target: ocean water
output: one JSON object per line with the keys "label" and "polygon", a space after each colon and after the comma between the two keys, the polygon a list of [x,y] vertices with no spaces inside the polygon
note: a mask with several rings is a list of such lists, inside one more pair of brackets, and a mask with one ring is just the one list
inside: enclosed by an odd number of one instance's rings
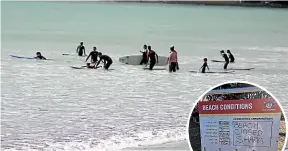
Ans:
{"label": "ocean water", "polygon": [[[1,11],[2,32],[1,67],[1,150],[116,150],[143,145],[150,145],[183,140],[186,138],[186,125],[189,113],[195,100],[204,92],[214,85],[231,80],[242,80],[256,83],[266,88],[279,99],[284,109],[288,110],[287,92],[288,54],[288,10],[275,9],[195,6],[189,6],[154,4],[129,4],[82,2],[2,2]],[[160,55],[168,55],[170,45],[174,45],[179,55],[179,62],[180,70],[176,73],[169,73],[165,71],[143,71],[140,67],[119,64],[118,58],[125,55],[137,54],[144,44],[149,44]],[[63,56],[62,53],[73,53],[81,40],[89,53],[94,45],[104,54],[111,56],[114,62],[111,66],[112,71],[96,70],[80,70],[70,69],[71,65],[79,66],[84,65],[84,58],[69,56]],[[191,70],[198,70],[202,64],[202,58],[215,59],[222,59],[219,53],[221,49],[230,49],[236,58],[236,63],[227,66],[233,68],[257,68],[252,71],[238,71],[234,74],[196,74],[187,72]],[[34,56],[37,51],[41,51],[45,57],[55,59],[50,61],[40,61],[10,58],[9,54],[24,56]],[[216,71],[222,70],[223,64],[209,62],[210,69]]]}

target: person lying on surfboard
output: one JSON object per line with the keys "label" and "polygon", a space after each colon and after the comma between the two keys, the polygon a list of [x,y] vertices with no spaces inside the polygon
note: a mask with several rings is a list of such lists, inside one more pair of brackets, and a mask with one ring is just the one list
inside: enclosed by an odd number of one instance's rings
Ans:
{"label": "person lying on surfboard", "polygon": [[199,68],[199,72],[201,68],[203,70],[200,72],[205,73],[206,68],[206,66],[209,72],[210,70],[207,63],[207,58],[205,58],[203,59],[204,63],[200,69]]}
{"label": "person lying on surfboard", "polygon": [[[154,67],[157,62],[158,64],[158,54],[150,48],[152,47],[150,46],[148,46],[149,53],[148,58],[150,59],[150,63],[149,70],[153,70],[153,66]],[[145,68],[148,64],[148,60],[147,62]]]}
{"label": "person lying on surfboard", "polygon": [[102,54],[100,51],[98,54],[100,59],[97,64],[96,67],[97,68],[98,68],[98,64],[99,65],[101,61],[104,61],[104,67],[107,71],[108,69],[113,62],[111,58],[107,55],[102,55]]}
{"label": "person lying on surfboard", "polygon": [[147,47],[146,43],[143,47],[144,51],[139,51],[142,53],[142,57],[143,57],[140,63],[140,65],[145,64],[146,64],[148,60],[147,55],[148,49],[147,51]]}
{"label": "person lying on surfboard", "polygon": [[83,46],[83,42],[80,42],[80,45],[77,47],[76,52],[78,55],[79,56],[83,56],[83,52],[85,56],[86,56],[84,44]]}
{"label": "person lying on surfboard", "polygon": [[227,55],[224,51],[225,50],[221,50],[220,53],[225,60],[225,63],[223,68],[226,70],[229,63],[229,59]]}
{"label": "person lying on surfboard", "polygon": [[35,59],[39,59],[43,60],[41,59],[45,60],[47,59],[43,56],[42,56],[40,52],[37,52],[36,55]]}
{"label": "person lying on surfboard", "polygon": [[230,59],[230,63],[234,63],[235,59],[230,50],[227,50],[227,53]]}
{"label": "person lying on surfboard", "polygon": [[91,55],[91,63],[96,63],[98,60],[98,52],[96,50],[98,49],[95,47],[93,47],[93,51],[91,51],[87,58],[85,62],[87,62],[87,61]]}

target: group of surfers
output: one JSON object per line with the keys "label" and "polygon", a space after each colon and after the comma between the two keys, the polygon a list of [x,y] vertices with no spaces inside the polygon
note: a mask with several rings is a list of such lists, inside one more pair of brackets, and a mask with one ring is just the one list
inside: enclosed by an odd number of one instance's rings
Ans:
{"label": "group of surfers", "polygon": [[[107,71],[113,62],[112,59],[108,55],[104,55],[100,52],[98,52],[96,47],[93,47],[93,50],[89,53],[88,57],[85,52],[85,47],[82,42],[79,43],[81,44],[77,47],[76,52],[79,56],[87,56],[85,63],[91,56],[91,63],[86,63],[86,66],[82,66],[84,67],[91,68],[95,68],[95,69],[99,68],[99,64],[102,62],[104,63],[104,67]],[[141,65],[142,65],[146,64],[145,68],[148,64],[150,59],[150,61],[149,70],[153,70],[153,68],[159,60],[158,54],[153,50],[151,46],[147,46],[146,43],[143,47],[143,51],[139,51],[143,54],[140,64]],[[179,68],[178,59],[178,54],[173,45],[171,46],[170,47],[170,54],[168,58],[167,62],[169,65],[169,72],[175,72],[180,69]],[[230,50],[227,50],[227,55],[224,50],[221,50],[220,53],[222,57],[223,57],[225,61],[223,69],[226,70],[229,63],[231,63],[235,62],[235,59]],[[207,68],[209,72],[208,62],[207,64],[208,59],[204,58],[203,60],[204,62],[200,69],[202,73],[206,73],[206,68]],[[37,51],[35,59],[42,59],[46,60],[47,59],[43,56],[42,56],[40,52],[38,52]],[[99,56],[99,61],[98,59]]]}
{"label": "group of surfers", "polygon": [[[140,65],[146,64],[146,67],[148,64],[150,59],[150,61],[149,70],[153,70],[153,68],[158,62],[158,57],[157,53],[153,50],[152,50],[151,46],[147,46],[146,43],[143,47],[143,51],[139,51],[142,53],[142,59],[140,63]],[[175,49],[173,45],[170,48],[170,55],[167,61],[167,62],[169,65],[169,72],[176,72],[176,70],[179,70],[178,59],[177,51]]]}
{"label": "group of surfers", "polygon": [[[224,65],[223,69],[224,67],[224,70],[227,70],[227,67],[229,63],[234,63],[235,61],[235,59],[233,55],[230,50],[227,50],[227,55],[224,50],[221,50],[220,53],[222,57],[223,57],[225,61]],[[207,68],[209,72],[210,70],[207,63],[208,59],[206,58],[203,59],[204,62],[200,69],[199,68],[199,72],[201,70],[202,73],[205,73],[206,72],[206,68]]]}

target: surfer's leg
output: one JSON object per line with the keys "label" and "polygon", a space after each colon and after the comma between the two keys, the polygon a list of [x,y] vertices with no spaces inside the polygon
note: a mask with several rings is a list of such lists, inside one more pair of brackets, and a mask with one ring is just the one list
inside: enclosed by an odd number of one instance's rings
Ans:
{"label": "surfer's leg", "polygon": [[229,63],[230,62],[225,62],[224,67],[224,69],[227,69],[227,67]]}
{"label": "surfer's leg", "polygon": [[141,66],[143,64],[146,63],[146,60],[143,58],[140,63]]}
{"label": "surfer's leg", "polygon": [[171,63],[172,67],[172,71],[175,72],[176,72],[177,64],[176,62],[173,62]]}
{"label": "surfer's leg", "polygon": [[109,62],[103,67],[107,70],[108,70],[110,66],[112,63],[113,62]]}
{"label": "surfer's leg", "polygon": [[152,61],[152,63],[150,60],[150,65],[149,69],[152,70],[153,70],[153,68],[156,63],[157,62]]}
{"label": "surfer's leg", "polygon": [[172,72],[172,64],[170,62],[169,67],[169,72]]}

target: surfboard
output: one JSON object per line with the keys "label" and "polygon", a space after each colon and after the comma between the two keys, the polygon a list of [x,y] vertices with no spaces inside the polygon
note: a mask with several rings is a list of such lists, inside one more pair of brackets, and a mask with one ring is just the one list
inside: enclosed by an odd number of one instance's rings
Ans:
{"label": "surfboard", "polygon": [[24,59],[37,59],[33,57],[28,57],[20,56],[12,55],[8,55],[15,58]]}
{"label": "surfboard", "polygon": [[[12,55],[8,55],[14,58],[23,59],[30,59],[41,60],[45,60],[43,59],[38,59],[34,57],[28,57],[20,56]],[[52,59],[45,59],[48,60],[54,60]]]}
{"label": "surfboard", "polygon": [[[70,56],[78,56],[78,55],[78,53],[64,53],[61,55]],[[85,56],[79,56],[80,57],[87,57]]]}
{"label": "surfboard", "polygon": [[[166,70],[166,68],[154,68],[151,70]],[[143,68],[145,70],[149,70],[149,68],[145,68],[147,67]]]}
{"label": "surfboard", "polygon": [[244,69],[238,68],[240,69],[235,68],[231,68],[226,70],[252,70],[256,68],[242,68]]}
{"label": "surfboard", "polygon": [[[225,61],[215,60],[210,60],[213,62],[218,62],[225,63]],[[236,63],[234,62],[228,62],[231,63]]]}
{"label": "surfboard", "polygon": [[[234,73],[236,71],[220,71],[214,72],[208,71],[204,73],[225,73],[223,74],[228,73]],[[194,71],[190,71],[188,72],[197,73],[201,73],[203,72],[196,71],[192,70]]]}
{"label": "surfboard", "polygon": [[[143,57],[141,56],[143,55],[132,55],[128,56],[124,56],[119,58],[119,62],[129,65],[140,65],[140,63]],[[159,56],[158,58],[159,63],[156,63],[155,67],[156,66],[165,66],[169,63],[167,63],[168,57],[163,56]]]}

